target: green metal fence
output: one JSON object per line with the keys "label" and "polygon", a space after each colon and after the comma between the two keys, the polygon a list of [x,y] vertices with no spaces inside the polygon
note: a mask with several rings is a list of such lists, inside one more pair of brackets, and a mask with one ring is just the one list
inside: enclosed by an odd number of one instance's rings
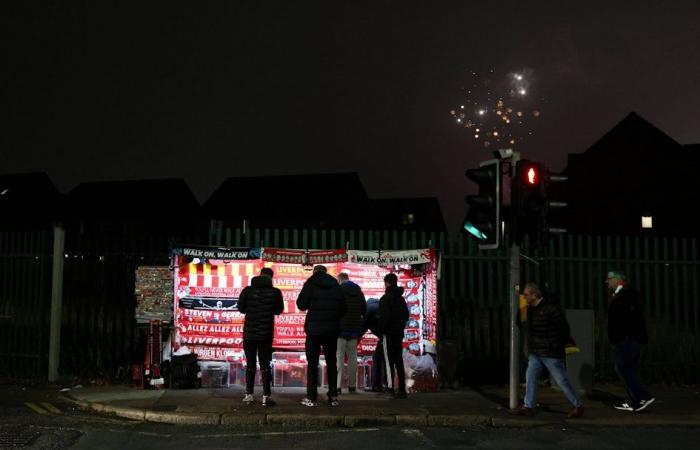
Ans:
{"label": "green metal fence", "polygon": [[[606,332],[607,306],[610,296],[605,283],[607,271],[613,268],[626,271],[632,284],[641,290],[645,303],[650,341],[644,354],[643,375],[651,380],[678,383],[700,381],[700,343],[697,337],[700,307],[700,264],[697,239],[641,237],[600,237],[570,235],[551,240],[547,249],[529,250],[526,242],[522,251],[521,282],[534,281],[556,294],[566,309],[591,309],[595,311],[596,369],[598,379],[615,378]],[[442,341],[456,343],[460,378],[476,382],[506,382],[509,338],[508,287],[509,256],[507,247],[496,250],[480,251],[475,241],[459,234],[374,230],[345,231],[309,230],[247,230],[225,228],[213,223],[208,241],[212,245],[241,246],[265,246],[320,249],[349,247],[355,249],[400,249],[434,247],[440,250],[441,260],[438,333]]]}
{"label": "green metal fence", "polygon": [[46,375],[48,363],[48,316],[50,308],[52,241],[49,231],[31,231],[29,232],[0,232],[0,376],[16,378],[33,378]]}
{"label": "green metal fence", "polygon": [[[614,378],[605,327],[608,293],[604,284],[606,271],[612,267],[627,271],[631,280],[643,293],[647,314],[650,342],[644,354],[643,375],[648,380],[674,383],[697,382],[700,378],[700,346],[698,341],[700,273],[697,239],[687,239],[566,236],[551,242],[548,248],[538,253],[523,250],[522,281],[534,280],[558,294],[565,308],[593,309],[595,313],[596,368],[599,379]],[[193,238],[182,243],[207,242],[211,245],[304,248],[400,249],[434,247],[440,250],[440,265],[438,334],[444,348],[453,349],[449,359],[457,363],[457,376],[463,381],[477,383],[506,382],[508,353],[508,250],[479,251],[472,239],[456,234],[377,230],[248,230],[225,228],[214,222],[205,239]],[[163,239],[117,235],[81,236],[69,231],[66,235],[66,249],[62,322],[61,371],[63,375],[112,376],[138,354],[134,312],[134,271],[138,265],[167,264],[167,242]],[[33,232],[0,232],[0,340],[0,375],[44,377],[46,373],[46,364],[51,274],[51,234],[47,231]]]}

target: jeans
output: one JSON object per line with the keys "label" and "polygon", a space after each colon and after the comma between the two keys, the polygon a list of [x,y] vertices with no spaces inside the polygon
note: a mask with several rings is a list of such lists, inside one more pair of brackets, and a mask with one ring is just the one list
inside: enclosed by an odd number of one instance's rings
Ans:
{"label": "jeans", "polygon": [[393,384],[394,374],[396,374],[398,381],[398,392],[406,392],[405,381],[405,371],[403,361],[403,350],[402,346],[403,340],[403,335],[385,335],[383,336],[385,355],[388,368],[387,373],[389,380],[389,387],[396,390]]}
{"label": "jeans", "polygon": [[639,406],[641,400],[649,400],[651,396],[641,383],[639,379],[638,366],[641,350],[641,344],[628,337],[623,341],[613,346],[613,353],[615,369],[618,374],[624,382],[629,405],[635,408]]}
{"label": "jeans", "polygon": [[528,366],[526,372],[526,390],[524,403],[527,408],[534,408],[536,405],[537,393],[539,385],[540,376],[545,368],[547,369],[568,400],[575,407],[583,405],[570,383],[566,370],[565,359],[561,358],[541,357],[531,353],[528,358]]}
{"label": "jeans", "polygon": [[246,394],[253,394],[256,370],[257,357],[259,356],[263,389],[263,395],[270,396],[271,392],[272,373],[270,364],[272,357],[272,341],[266,341],[244,340],[243,345],[247,361],[246,370]]}
{"label": "jeans", "polygon": [[317,401],[319,355],[320,357],[321,347],[326,360],[328,375],[328,397],[337,397],[337,371],[336,358],[337,336],[311,336],[307,335],[305,346],[306,356],[308,365],[307,370],[307,397],[313,401]]}
{"label": "jeans", "polygon": [[336,355],[337,363],[337,385],[339,388],[342,384],[342,379],[344,363],[343,362],[345,354],[347,353],[348,363],[348,388],[357,388],[357,338],[353,337],[339,337],[337,340],[337,351]]}

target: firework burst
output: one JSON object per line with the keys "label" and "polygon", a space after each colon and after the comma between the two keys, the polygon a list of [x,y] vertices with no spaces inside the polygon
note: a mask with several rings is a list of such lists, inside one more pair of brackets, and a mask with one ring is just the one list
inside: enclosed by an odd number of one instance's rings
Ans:
{"label": "firework burst", "polygon": [[468,72],[468,80],[462,94],[463,100],[449,112],[456,124],[467,131],[469,137],[486,148],[512,146],[522,143],[527,137],[532,135],[535,123],[542,115],[537,105],[542,100],[534,98],[532,85],[533,73],[529,68],[499,77],[492,68],[485,76],[473,71]]}

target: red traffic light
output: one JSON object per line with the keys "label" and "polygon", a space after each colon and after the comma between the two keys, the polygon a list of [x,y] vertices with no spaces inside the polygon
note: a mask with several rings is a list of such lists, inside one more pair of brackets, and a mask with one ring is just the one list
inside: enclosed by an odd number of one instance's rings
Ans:
{"label": "red traffic light", "polygon": [[532,164],[525,167],[522,173],[524,177],[524,182],[528,185],[534,186],[540,184],[541,180],[541,173],[539,165]]}
{"label": "red traffic light", "polygon": [[527,172],[527,180],[529,184],[536,184],[539,178],[539,177],[537,173],[534,168],[531,167]]}

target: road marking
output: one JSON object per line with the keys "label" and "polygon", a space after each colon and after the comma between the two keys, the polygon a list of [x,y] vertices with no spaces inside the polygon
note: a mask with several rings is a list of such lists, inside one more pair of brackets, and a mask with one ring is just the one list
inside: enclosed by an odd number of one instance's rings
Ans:
{"label": "road marking", "polygon": [[48,414],[48,412],[39,406],[33,403],[29,402],[25,402],[25,405],[34,411],[39,414],[44,415]]}
{"label": "road marking", "polygon": [[402,432],[408,436],[412,438],[421,440],[426,446],[431,447],[437,447],[424,433],[417,429],[403,429]]}
{"label": "road marking", "polygon": [[62,412],[56,407],[50,403],[46,402],[41,402],[41,407],[42,405],[45,409],[54,414],[62,414]]}
{"label": "road marking", "polygon": [[320,430],[298,431],[275,432],[259,433],[248,433],[226,434],[212,434],[191,436],[191,438],[218,438],[241,437],[274,436],[301,435],[315,434],[334,433],[366,432],[374,432],[380,430],[377,428],[367,428],[365,429],[340,429]]}

